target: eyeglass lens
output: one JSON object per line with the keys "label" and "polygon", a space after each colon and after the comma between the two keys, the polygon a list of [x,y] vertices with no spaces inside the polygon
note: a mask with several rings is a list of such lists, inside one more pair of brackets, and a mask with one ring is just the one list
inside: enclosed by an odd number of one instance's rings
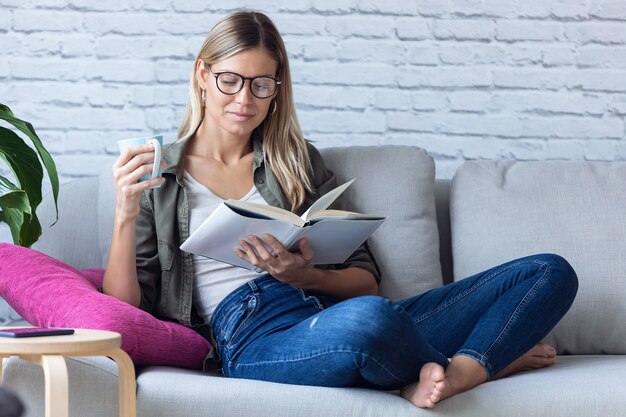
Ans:
{"label": "eyeglass lens", "polygon": [[[243,87],[245,81],[243,77],[238,74],[226,72],[217,74],[216,79],[218,89],[225,94],[233,95],[238,93]],[[251,79],[250,87],[253,95],[259,98],[267,98],[274,94],[277,87],[277,81],[268,77],[256,77]]]}

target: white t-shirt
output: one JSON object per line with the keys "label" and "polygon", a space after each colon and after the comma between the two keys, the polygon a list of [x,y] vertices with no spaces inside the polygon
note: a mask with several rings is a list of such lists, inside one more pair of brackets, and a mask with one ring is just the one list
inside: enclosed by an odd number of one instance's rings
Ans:
{"label": "white t-shirt", "polygon": [[[193,302],[200,316],[208,323],[215,308],[227,295],[243,284],[259,276],[261,274],[249,270],[197,255],[192,255],[194,270],[194,281]],[[186,187],[189,206],[189,227],[191,233],[224,201],[205,186],[193,178],[186,170],[184,176],[184,183]],[[254,185],[252,189],[240,200],[263,204],[267,204]]]}

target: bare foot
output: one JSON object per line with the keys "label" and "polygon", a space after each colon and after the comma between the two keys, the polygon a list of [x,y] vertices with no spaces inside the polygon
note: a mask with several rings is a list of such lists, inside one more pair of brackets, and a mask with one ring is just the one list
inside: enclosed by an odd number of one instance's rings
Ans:
{"label": "bare foot", "polygon": [[526,353],[495,375],[492,379],[493,380],[499,379],[523,371],[538,369],[556,364],[556,351],[552,346],[543,343],[539,343]]}
{"label": "bare foot", "polygon": [[400,393],[403,397],[415,405],[422,408],[432,408],[439,402],[445,399],[473,388],[487,381],[487,374],[482,365],[477,361],[469,356],[461,355],[453,357],[445,371],[442,366],[435,363],[428,363],[422,366],[420,373],[420,378],[418,382],[403,388]]}
{"label": "bare foot", "polygon": [[422,366],[420,373],[420,377],[418,382],[404,387],[400,392],[401,396],[420,408],[433,408],[440,399],[446,386],[444,369],[441,365],[434,363],[428,363]]}

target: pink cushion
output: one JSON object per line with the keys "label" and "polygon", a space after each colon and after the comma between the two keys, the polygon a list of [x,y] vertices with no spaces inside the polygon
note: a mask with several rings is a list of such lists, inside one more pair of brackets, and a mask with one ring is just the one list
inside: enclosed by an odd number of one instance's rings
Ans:
{"label": "pink cushion", "polygon": [[101,284],[104,271],[95,269],[79,271],[68,265],[34,250],[6,243],[0,243],[0,295],[28,322],[36,326],[62,327],[109,330],[122,334],[122,349],[127,352],[136,365],[165,365],[196,369],[200,369],[212,345],[206,339],[193,330],[177,323],[162,321],[143,311],[113,297],[98,292],[96,286]]}

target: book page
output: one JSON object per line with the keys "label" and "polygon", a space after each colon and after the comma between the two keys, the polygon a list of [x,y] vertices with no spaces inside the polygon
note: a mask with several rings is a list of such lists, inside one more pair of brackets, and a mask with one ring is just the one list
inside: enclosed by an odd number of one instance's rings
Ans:
{"label": "book page", "polygon": [[324,210],[338,198],[356,179],[353,179],[339,186],[327,193],[321,197],[314,203],[309,208],[301,217],[305,221],[309,219],[309,215],[319,211]]}
{"label": "book page", "polygon": [[335,210],[331,209],[329,210],[321,210],[311,214],[308,219],[309,220],[307,224],[310,224],[316,221],[327,218],[359,219],[369,219],[374,220],[385,219],[386,216],[366,214],[355,212],[346,211],[340,210]]}
{"label": "book page", "polygon": [[246,202],[230,199],[224,202],[230,208],[243,216],[254,218],[260,218],[275,219],[299,226],[303,226],[304,222],[299,216],[286,210],[277,207],[256,203]]}

